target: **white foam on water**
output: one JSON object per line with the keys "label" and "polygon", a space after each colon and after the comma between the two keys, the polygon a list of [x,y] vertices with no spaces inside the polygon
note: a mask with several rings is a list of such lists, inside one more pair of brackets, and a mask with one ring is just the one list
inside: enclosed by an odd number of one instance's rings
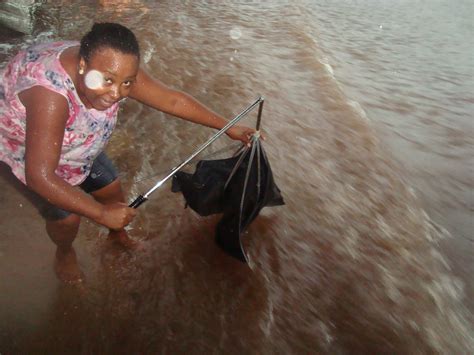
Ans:
{"label": "white foam on water", "polygon": [[156,46],[152,43],[148,41],[146,43],[147,45],[143,52],[143,62],[146,64],[148,64],[152,58],[156,51]]}
{"label": "white foam on water", "polygon": [[331,75],[332,76],[334,76],[334,71],[331,65],[327,63],[323,63],[323,64],[326,69]]}
{"label": "white foam on water", "polygon": [[14,45],[5,43],[0,43],[0,53],[6,53],[10,51],[11,49],[15,47]]}
{"label": "white foam on water", "polygon": [[362,107],[358,101],[352,100],[348,100],[349,105],[354,109],[358,116],[364,119],[364,120],[368,122],[370,121],[368,116],[367,116],[366,112]]}

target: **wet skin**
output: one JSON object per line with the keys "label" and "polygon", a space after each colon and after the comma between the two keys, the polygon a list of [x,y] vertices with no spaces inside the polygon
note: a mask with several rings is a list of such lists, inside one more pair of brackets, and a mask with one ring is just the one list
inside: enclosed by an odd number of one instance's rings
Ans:
{"label": "wet skin", "polygon": [[[115,103],[124,98],[129,96],[132,85],[135,81],[138,73],[139,64],[137,56],[129,54],[124,54],[110,48],[105,48],[97,50],[87,63],[82,57],[79,62],[79,67],[83,75],[76,76],[76,88],[81,99],[87,108],[94,108],[98,110],[104,110],[109,108]],[[84,78],[86,73],[91,70],[95,70],[102,74],[104,78],[104,82],[102,88],[96,89],[90,89],[85,85]]]}
{"label": "wet skin", "polygon": [[[137,243],[130,239],[123,228],[133,220],[137,210],[127,207],[119,180],[89,195],[78,188],[70,185],[56,175],[66,123],[69,116],[67,101],[64,97],[39,86],[20,92],[19,96],[26,109],[26,129],[25,176],[28,187],[53,204],[72,213],[70,217],[57,221],[46,221],[46,228],[49,236],[57,246],[55,269],[59,279],[68,282],[76,282],[83,279],[72,244],[77,234],[81,215],[111,229],[110,238],[128,248],[137,248]],[[140,69],[138,57],[106,47],[102,47],[96,50],[87,61],[79,56],[79,47],[71,47],[63,52],[60,58],[61,63],[73,81],[81,101],[88,109],[105,110],[123,98],[129,97],[158,110],[162,111],[195,123],[218,129],[226,125],[227,121],[185,93],[169,88]],[[105,78],[102,88],[92,90],[85,85],[84,78],[89,70],[99,71]],[[243,126],[235,126],[226,133],[232,138],[247,143],[254,130]]]}

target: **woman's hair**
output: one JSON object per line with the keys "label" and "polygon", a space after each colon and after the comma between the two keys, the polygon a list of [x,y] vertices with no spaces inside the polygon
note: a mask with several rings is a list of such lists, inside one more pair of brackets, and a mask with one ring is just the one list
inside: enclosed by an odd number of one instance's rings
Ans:
{"label": "woman's hair", "polygon": [[138,59],[140,58],[139,45],[133,32],[126,27],[116,23],[95,23],[90,31],[81,39],[79,55],[87,61],[91,58],[95,51],[101,48],[109,48],[120,51],[125,54],[130,54],[135,55]]}

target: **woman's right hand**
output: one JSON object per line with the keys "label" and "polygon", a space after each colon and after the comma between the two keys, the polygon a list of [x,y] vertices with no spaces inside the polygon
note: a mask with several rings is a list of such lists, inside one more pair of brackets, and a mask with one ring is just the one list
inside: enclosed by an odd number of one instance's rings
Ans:
{"label": "woman's right hand", "polygon": [[120,203],[115,203],[104,205],[101,215],[96,221],[112,230],[118,230],[122,229],[131,222],[137,213],[137,212],[134,208],[130,208],[127,204],[119,202]]}

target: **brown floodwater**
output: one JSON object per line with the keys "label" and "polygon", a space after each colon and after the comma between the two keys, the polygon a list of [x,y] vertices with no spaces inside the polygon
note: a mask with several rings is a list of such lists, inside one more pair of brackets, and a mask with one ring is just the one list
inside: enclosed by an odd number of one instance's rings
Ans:
{"label": "brown floodwater", "polygon": [[[21,194],[4,170],[1,175],[0,299],[0,353],[108,353],[344,354],[361,353],[458,354],[472,352],[472,271],[473,141],[472,110],[473,68],[471,44],[473,5],[466,1],[439,1],[429,6],[424,2],[320,1],[214,2],[198,1],[48,1],[37,11],[38,29],[32,36],[3,35],[0,50],[2,65],[19,49],[34,42],[58,39],[79,39],[95,19],[121,22],[134,30],[140,40],[144,68],[168,85],[186,91],[216,111],[231,119],[260,95],[265,97],[262,125],[268,139],[263,143],[287,205],[264,209],[242,238],[251,263],[245,265],[224,254],[213,241],[217,216],[204,218],[185,208],[183,199],[166,185],[155,192],[129,228],[130,235],[146,244],[144,252],[126,252],[106,243],[106,229],[84,220],[75,244],[87,281],[82,288],[62,286],[53,274],[54,245],[49,241],[38,213]],[[130,100],[123,104],[117,128],[107,150],[119,170],[130,202],[212,135],[213,131],[155,111]],[[222,138],[204,156],[231,143],[228,138]],[[256,111],[243,123],[255,125]]]}

